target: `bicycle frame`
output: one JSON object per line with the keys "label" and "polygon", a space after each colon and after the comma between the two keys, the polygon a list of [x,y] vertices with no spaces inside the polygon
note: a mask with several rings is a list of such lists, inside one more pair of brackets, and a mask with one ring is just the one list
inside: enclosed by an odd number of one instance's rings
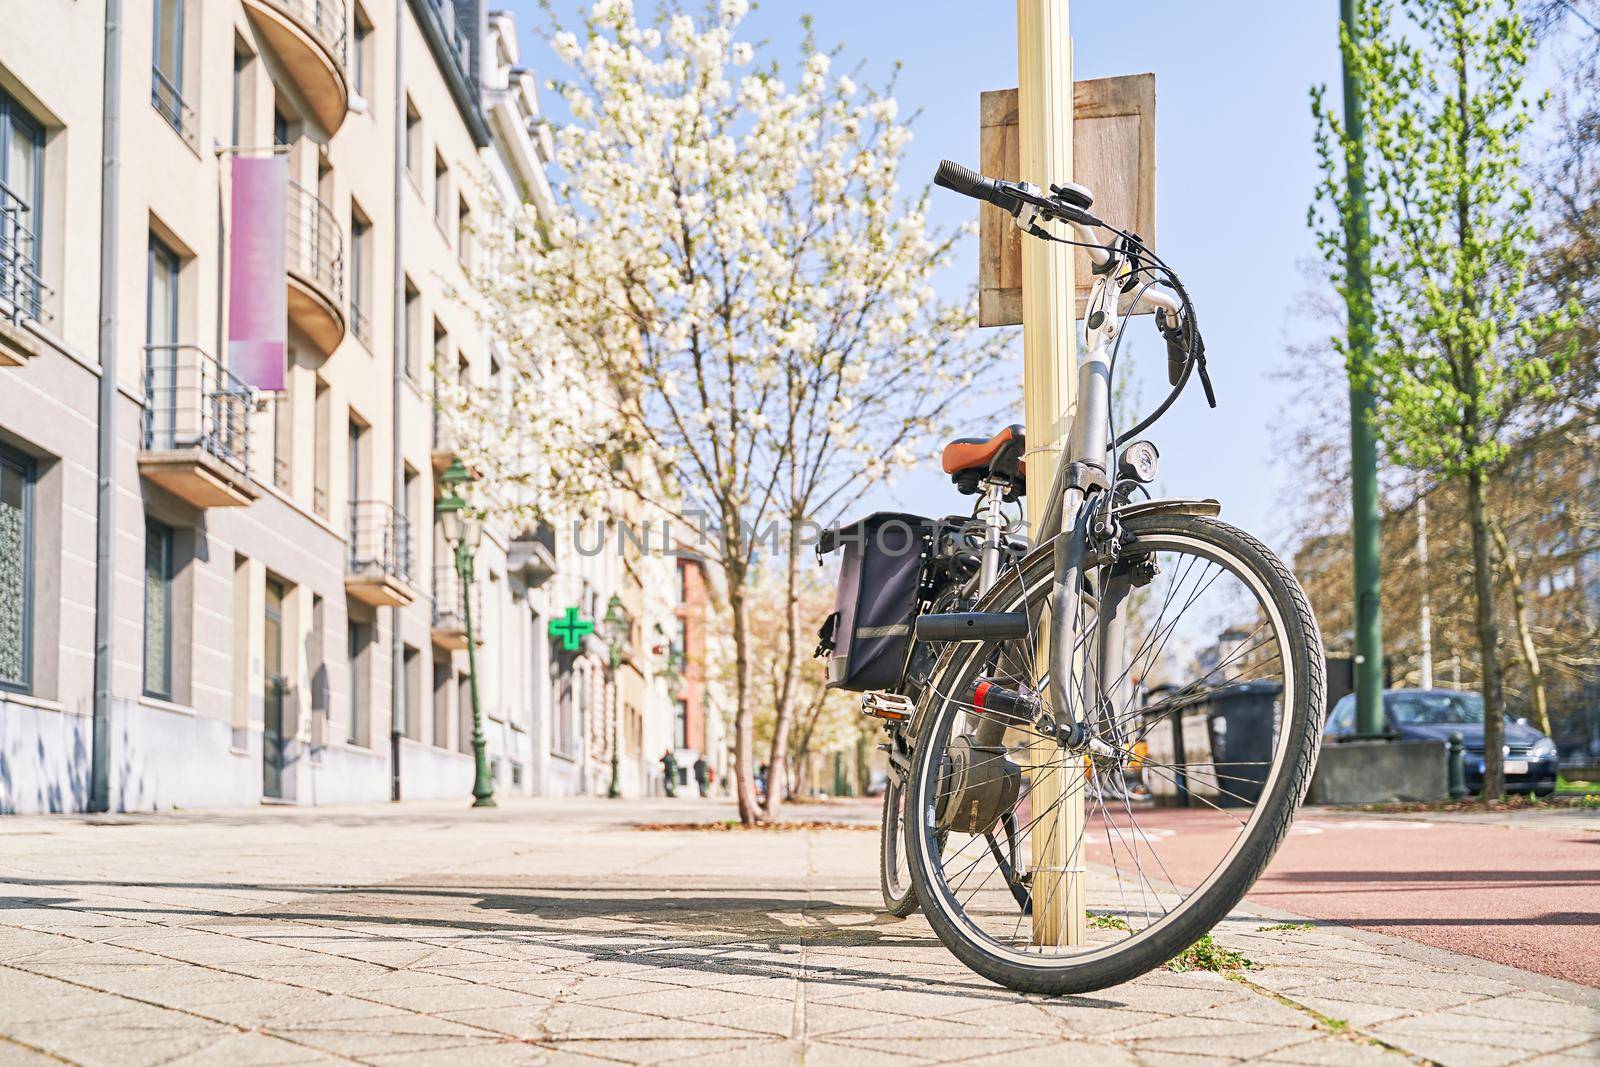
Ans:
{"label": "bicycle frame", "polygon": [[[1079,362],[1077,395],[1064,454],[1059,457],[1036,545],[1053,543],[1055,567],[1049,659],[1051,704],[1058,729],[1075,749],[1088,744],[1088,732],[1082,728],[1090,712],[1072,704],[1071,668],[1080,642],[1078,603],[1085,570],[1100,563],[1093,542],[1096,503],[1113,483],[1114,475],[1108,462],[1111,358],[1122,319],[1117,301],[1125,262],[1113,249],[1100,244],[1093,228],[1073,223],[1078,239],[1086,245],[1097,274],[1086,305],[1085,350]],[[1091,651],[1101,685],[1109,678],[1117,688],[1131,685],[1123,665],[1123,603],[1131,587],[1127,576],[1113,578],[1098,590],[1097,635]],[[1179,314],[1180,306],[1170,294],[1146,286],[1139,296],[1170,314]],[[1083,477],[1084,471],[1097,471],[1106,488],[1092,490]],[[1091,693],[1095,708],[1101,706],[1111,693]],[[1113,535],[1109,506],[1101,520]]]}

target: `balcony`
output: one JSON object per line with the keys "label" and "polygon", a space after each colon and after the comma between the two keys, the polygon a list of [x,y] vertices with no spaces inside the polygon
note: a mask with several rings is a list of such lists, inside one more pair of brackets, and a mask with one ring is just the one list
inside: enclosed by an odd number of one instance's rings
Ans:
{"label": "balcony", "polygon": [[261,493],[250,476],[249,425],[254,393],[197,345],[168,344],[145,347],[144,404],[141,445],[137,460],[141,476],[197,508],[249,506]]}
{"label": "balcony", "polygon": [[[444,650],[457,651],[467,649],[466,600],[458,573],[452,564],[442,563],[434,566],[433,583],[433,604],[431,636],[434,645]],[[475,625],[482,625],[481,599],[478,586],[475,582],[470,589],[471,604]],[[478,644],[483,644],[481,634],[475,634]]]}
{"label": "balcony", "polygon": [[291,179],[287,191],[286,255],[288,282],[288,313],[290,321],[306,334],[324,356],[331,355],[345,336],[343,241],[342,232],[332,211],[312,190]]}
{"label": "balcony", "polygon": [[43,286],[37,270],[37,241],[30,206],[0,182],[0,366],[19,366],[38,352],[38,345],[22,327],[23,321],[40,321]]}
{"label": "balcony", "polygon": [[152,104],[158,112],[192,148],[197,148],[196,118],[193,109],[185,100],[178,86],[157,67],[152,67]]}
{"label": "balcony", "polygon": [[389,504],[379,501],[351,501],[350,506],[350,532],[345,585],[348,596],[374,606],[403,606],[411,603],[416,597],[410,585],[412,565],[409,525],[406,519]]}
{"label": "balcony", "polygon": [[245,9],[260,32],[265,37],[300,90],[320,124],[331,137],[341,127],[349,108],[351,88],[347,71],[348,20],[345,0],[243,0]]}
{"label": "balcony", "polygon": [[513,537],[509,546],[507,565],[510,572],[522,577],[529,589],[536,589],[545,584],[556,572],[556,550],[555,531],[549,524],[541,522],[534,528],[524,530]]}

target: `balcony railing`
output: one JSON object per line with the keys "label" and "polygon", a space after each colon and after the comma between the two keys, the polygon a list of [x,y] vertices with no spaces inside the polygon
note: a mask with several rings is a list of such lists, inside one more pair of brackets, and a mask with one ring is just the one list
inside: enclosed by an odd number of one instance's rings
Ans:
{"label": "balcony railing", "polygon": [[272,5],[281,10],[315,36],[332,54],[342,67],[348,65],[348,21],[345,0],[268,0]]}
{"label": "balcony railing", "polygon": [[253,402],[253,391],[198,346],[182,344],[146,345],[142,449],[166,453],[197,448],[246,477],[249,473],[249,417]]}
{"label": "balcony railing", "polygon": [[179,87],[173,83],[163,71],[152,66],[152,104],[162,116],[191,146],[195,146],[197,137],[194,111],[185,101]]}
{"label": "balcony railing", "polygon": [[287,199],[286,253],[288,270],[303,277],[317,287],[335,308],[343,310],[343,236],[334,213],[314,192],[297,181],[288,182]]}
{"label": "balcony railing", "polygon": [[[452,563],[439,563],[434,566],[432,591],[433,601],[433,630],[465,634],[466,626],[466,599],[463,586],[456,568]],[[481,625],[482,614],[481,599],[478,587],[475,582],[470,588],[471,604],[475,624]]]}
{"label": "balcony railing", "polygon": [[409,584],[412,572],[411,540],[408,521],[392,505],[379,501],[358,501],[350,502],[350,529],[348,575],[355,578],[390,578]]}
{"label": "balcony railing", "polygon": [[0,315],[15,323],[25,319],[39,320],[41,313],[41,295],[43,287],[37,270],[38,256],[38,242],[31,207],[6,186],[0,182]]}
{"label": "balcony railing", "polygon": [[350,306],[351,332],[366,345],[370,348],[373,343],[372,325],[369,317],[358,302],[352,299]]}

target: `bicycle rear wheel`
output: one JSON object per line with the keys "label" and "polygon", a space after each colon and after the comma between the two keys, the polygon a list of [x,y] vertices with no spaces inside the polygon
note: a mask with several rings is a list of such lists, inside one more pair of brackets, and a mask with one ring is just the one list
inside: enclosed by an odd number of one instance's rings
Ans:
{"label": "bicycle rear wheel", "polygon": [[899,918],[908,917],[917,910],[918,904],[911,878],[906,848],[904,811],[905,789],[903,781],[891,771],[885,790],[883,819],[880,830],[880,885],[885,911]]}
{"label": "bicycle rear wheel", "polygon": [[[1079,650],[1067,688],[1096,741],[1089,751],[1071,752],[1035,725],[1050,706],[1048,674],[1038,653],[1050,625],[1053,560],[1039,551],[986,596],[979,610],[1028,613],[1029,636],[953,645],[943,654],[917,710],[917,740],[908,785],[908,849],[915,892],[940,941],[976,972],[1015,990],[1053,994],[1080,993],[1127,981],[1179,954],[1235,907],[1273,854],[1304,794],[1320,739],[1324,694],[1322,645],[1306,597],[1283,564],[1259,542],[1225,523],[1197,516],[1152,512],[1127,517],[1119,562],[1090,570],[1080,591]],[[1125,650],[1108,662],[1097,654],[1102,637]],[[1082,820],[1070,816],[1074,796],[1082,798]],[[1137,795],[1127,779],[1143,777]]]}

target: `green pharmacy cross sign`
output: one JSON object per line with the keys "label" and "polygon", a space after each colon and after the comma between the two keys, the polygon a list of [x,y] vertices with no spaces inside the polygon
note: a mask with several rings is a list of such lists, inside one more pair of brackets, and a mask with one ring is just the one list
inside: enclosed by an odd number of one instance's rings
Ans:
{"label": "green pharmacy cross sign", "polygon": [[591,620],[581,619],[578,607],[568,607],[563,618],[550,620],[548,629],[551,636],[560,638],[566,651],[576,651],[581,647],[583,636],[595,632],[595,623]]}

